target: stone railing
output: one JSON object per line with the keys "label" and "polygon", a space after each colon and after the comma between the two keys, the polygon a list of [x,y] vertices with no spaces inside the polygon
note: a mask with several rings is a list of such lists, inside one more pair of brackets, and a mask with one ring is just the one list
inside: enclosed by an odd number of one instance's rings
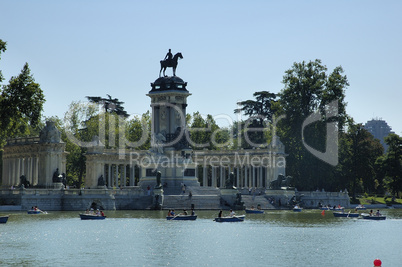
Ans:
{"label": "stone railing", "polygon": [[133,195],[145,195],[144,191],[139,187],[124,187],[126,188],[104,189],[67,189],[63,190],[59,189],[0,189],[0,195],[34,195],[38,196],[53,195],[58,195],[62,194],[67,195],[126,195],[124,196]]}
{"label": "stone railing", "polygon": [[11,145],[26,144],[38,143],[40,141],[39,137],[23,137],[21,138],[16,138],[7,140],[7,145]]}

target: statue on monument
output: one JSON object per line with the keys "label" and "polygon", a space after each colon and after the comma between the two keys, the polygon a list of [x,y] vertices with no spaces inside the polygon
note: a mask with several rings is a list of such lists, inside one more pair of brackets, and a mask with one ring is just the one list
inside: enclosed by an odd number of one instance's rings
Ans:
{"label": "statue on monument", "polygon": [[156,184],[154,188],[157,189],[158,189],[162,188],[161,179],[161,172],[159,171],[157,171],[156,176]]}
{"label": "statue on monument", "polygon": [[100,186],[105,186],[105,181],[103,175],[100,175],[99,179],[98,177],[98,181],[97,185]]}
{"label": "statue on monument", "polygon": [[23,176],[20,176],[20,186],[26,188],[30,186],[30,183],[25,175],[21,175]]}
{"label": "statue on monument", "polygon": [[161,73],[163,69],[163,76],[166,77],[165,72],[166,68],[168,67],[172,67],[173,69],[173,76],[176,76],[175,72],[178,64],[178,60],[179,58],[182,59],[183,57],[181,53],[177,53],[172,57],[171,49],[170,48],[167,54],[166,53],[165,59],[160,61],[161,67],[159,75],[159,77],[161,77]]}
{"label": "statue on monument", "polygon": [[60,177],[59,169],[57,168],[55,172],[54,171],[52,179],[53,183],[58,183],[62,182],[62,178],[61,180],[62,177]]}
{"label": "statue on monument", "polygon": [[158,154],[163,154],[163,146],[165,141],[166,143],[166,138],[163,133],[159,132],[161,133],[156,134],[152,134],[151,139],[151,144],[153,152],[157,153]]}
{"label": "statue on monument", "polygon": [[292,183],[292,179],[294,179],[290,176],[286,176],[286,178],[283,174],[279,174],[277,179],[270,182],[269,188],[271,189],[278,190],[282,188],[290,188]]}
{"label": "statue on monument", "polygon": [[228,189],[237,189],[233,186],[234,182],[234,174],[232,171],[229,175],[229,177],[230,178],[226,179],[225,184],[225,188]]}

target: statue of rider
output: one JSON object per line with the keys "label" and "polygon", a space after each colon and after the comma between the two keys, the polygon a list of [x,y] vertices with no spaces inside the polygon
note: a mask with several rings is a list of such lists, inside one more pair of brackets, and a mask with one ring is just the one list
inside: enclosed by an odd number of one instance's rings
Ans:
{"label": "statue of rider", "polygon": [[166,61],[169,67],[170,64],[171,65],[172,60],[173,56],[171,52],[171,49],[169,49],[168,52],[165,57],[164,60],[166,60]]}

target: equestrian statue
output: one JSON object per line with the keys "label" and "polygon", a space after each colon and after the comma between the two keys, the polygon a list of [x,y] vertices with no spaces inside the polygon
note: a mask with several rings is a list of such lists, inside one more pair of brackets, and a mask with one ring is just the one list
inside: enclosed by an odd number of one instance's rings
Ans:
{"label": "equestrian statue", "polygon": [[180,58],[181,59],[183,58],[182,54],[180,52],[175,54],[173,57],[170,48],[167,54],[166,53],[165,59],[160,61],[161,67],[159,77],[161,77],[161,73],[163,69],[163,76],[166,76],[165,73],[166,68],[168,67],[172,67],[173,69],[173,76],[177,76],[175,74],[178,63],[178,59]]}

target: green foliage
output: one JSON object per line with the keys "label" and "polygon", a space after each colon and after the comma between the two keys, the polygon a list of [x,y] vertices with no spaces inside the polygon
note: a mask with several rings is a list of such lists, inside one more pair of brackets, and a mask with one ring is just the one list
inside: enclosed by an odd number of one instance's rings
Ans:
{"label": "green foliage", "polygon": [[27,62],[19,75],[10,79],[9,84],[3,86],[0,96],[0,146],[4,145],[7,138],[30,135],[33,132],[38,131],[38,127],[41,118],[41,114],[45,100],[44,96],[39,84],[36,83],[30,72]]}
{"label": "green foliage", "polygon": [[388,145],[388,149],[386,153],[382,162],[383,169],[385,170],[386,180],[388,181],[387,186],[394,196],[398,195],[399,197],[399,192],[402,191],[402,138],[396,134],[390,133],[385,139],[386,144]]}
{"label": "green foliage", "polygon": [[268,143],[267,141],[270,136],[268,133],[269,126],[273,123],[275,113],[278,109],[276,98],[276,94],[266,91],[256,92],[253,95],[257,100],[248,100],[236,103],[241,107],[233,111],[236,113],[242,113],[248,117],[247,121],[238,122],[235,126],[234,130],[236,134],[236,147],[241,148],[265,147]]}
{"label": "green foliage", "polygon": [[[346,76],[342,76],[343,70],[340,66],[336,68],[328,75],[326,66],[321,64],[321,60],[317,60],[308,62],[294,63],[291,69],[287,70],[283,78],[284,88],[279,95],[280,108],[277,115],[283,115],[286,117],[278,122],[278,133],[287,150],[287,174],[294,177],[295,186],[301,190],[314,190],[318,187],[328,190],[338,190],[343,188],[338,188],[336,184],[337,177],[334,175],[340,171],[337,166],[332,166],[314,156],[306,149],[304,144],[307,144],[318,151],[332,153],[336,153],[336,151],[325,151],[328,132],[327,124],[336,121],[337,125],[335,132],[330,134],[338,135],[342,133],[345,121],[347,117],[345,110],[344,93],[345,89],[349,85]],[[309,124],[303,128],[305,120],[314,112],[318,112],[320,120]],[[338,110],[329,110],[329,104],[336,99]],[[304,139],[301,138],[303,133]]]}
{"label": "green foliage", "polygon": [[[1,53],[6,51],[6,42],[5,42],[0,39],[0,60],[1,58]],[[4,78],[3,77],[1,69],[0,71],[0,83],[2,82]]]}
{"label": "green foliage", "polygon": [[129,142],[130,147],[140,150],[147,150],[150,148],[151,132],[151,116],[148,110],[146,113],[142,114],[141,118],[137,116],[127,122],[126,127],[126,132],[127,138]]}
{"label": "green foliage", "polygon": [[221,129],[216,123],[212,115],[208,114],[206,118],[203,118],[199,112],[195,112],[188,123],[190,125],[188,129],[190,133],[190,146],[195,150],[201,150],[206,148],[211,150],[215,150],[221,148],[229,148],[231,144],[231,133],[229,129],[223,128]]}
{"label": "green foliage", "polygon": [[114,113],[125,118],[129,117],[129,114],[125,111],[123,106],[124,102],[120,101],[116,98],[112,99],[112,98],[109,94],[108,96],[107,94],[108,98],[94,97],[87,96],[87,99],[92,103],[98,104],[102,106],[106,114],[107,113]]}

